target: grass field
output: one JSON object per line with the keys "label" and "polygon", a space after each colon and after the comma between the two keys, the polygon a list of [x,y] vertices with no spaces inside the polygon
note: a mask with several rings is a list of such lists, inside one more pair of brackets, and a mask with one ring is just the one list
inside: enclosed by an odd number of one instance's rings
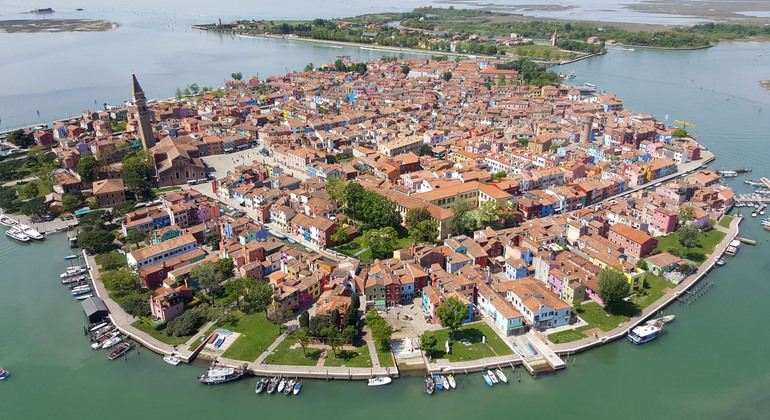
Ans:
{"label": "grass field", "polygon": [[[455,332],[453,340],[450,341],[450,354],[444,353],[444,344],[450,333],[450,329],[443,329],[435,332],[439,349],[433,355],[433,359],[445,358],[451,361],[467,361],[490,357],[512,354],[512,350],[502,340],[488,325],[482,322],[466,324]],[[464,339],[468,341],[471,345],[466,345],[461,342],[459,342]],[[487,343],[482,343],[482,336],[486,336]]]}
{"label": "grass field", "polygon": [[650,273],[645,273],[645,286],[640,293],[634,295],[631,300],[638,310],[642,310],[653,303],[664,295],[664,289],[667,288],[674,289],[676,285]]}
{"label": "grass field", "polygon": [[357,347],[355,351],[349,350],[337,350],[337,358],[335,358],[333,352],[328,352],[327,357],[323,366],[334,366],[357,367],[373,367],[368,347],[365,343],[362,347]]}
{"label": "grass field", "polygon": [[584,326],[575,329],[562,331],[548,335],[547,339],[556,344],[565,343],[576,341],[587,337],[584,331],[591,328],[590,326]]}
{"label": "grass field", "polygon": [[182,336],[178,337],[166,335],[162,330],[160,331],[156,330],[140,320],[130,324],[134,327],[143,332],[164,343],[171,345],[180,345],[186,343],[193,336]]}
{"label": "grass field", "polygon": [[[706,255],[711,254],[718,243],[725,237],[725,233],[717,230],[711,230],[707,232],[700,232],[698,235],[698,242],[696,246],[691,247],[686,250],[684,257],[694,262],[699,266],[706,260]],[[661,251],[670,253],[678,256],[682,256],[682,245],[681,245],[675,232],[665,236],[657,237],[658,243],[657,249]]]}
{"label": "grass field", "polygon": [[278,327],[266,320],[265,313],[261,312],[247,315],[236,311],[237,320],[231,324],[221,326],[235,332],[241,333],[241,335],[223,355],[223,357],[247,361],[253,361],[278,338]]}
{"label": "grass field", "polygon": [[[368,249],[357,256],[355,254],[365,248],[362,243],[362,237],[358,237],[346,244],[338,246],[334,250],[343,254],[356,257],[357,258],[364,261],[372,259],[372,255],[371,250]],[[408,236],[399,238],[396,244],[395,250],[406,248],[412,244],[412,241]]]}
{"label": "grass field", "polygon": [[733,217],[731,216],[725,216],[719,221],[718,225],[725,228],[729,228],[730,224],[732,223]]}
{"label": "grass field", "polygon": [[290,334],[284,341],[280,343],[272,353],[266,357],[265,361],[269,364],[276,365],[313,366],[316,365],[322,353],[321,349],[307,348],[304,355],[302,348],[298,346],[294,350],[290,347],[298,342]]}
{"label": "grass field", "polygon": [[393,359],[392,354],[390,350],[382,350],[379,345],[376,345],[377,355],[379,362],[381,367],[394,367],[395,365]]}

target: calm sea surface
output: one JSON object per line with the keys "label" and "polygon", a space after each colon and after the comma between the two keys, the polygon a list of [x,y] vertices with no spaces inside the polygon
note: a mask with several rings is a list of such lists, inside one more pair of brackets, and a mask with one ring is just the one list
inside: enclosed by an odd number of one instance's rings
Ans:
{"label": "calm sea surface", "polygon": [[[92,351],[81,331],[85,321],[81,308],[57,281],[66,264],[61,258],[71,252],[63,235],[53,235],[41,243],[17,244],[0,235],[0,365],[12,371],[10,379],[0,382],[0,406],[6,419],[69,418],[95,419],[176,418],[290,416],[294,418],[352,418],[389,419],[402,415],[451,419],[488,417],[649,418],[751,419],[766,418],[770,405],[770,331],[765,310],[770,297],[768,236],[756,219],[748,218],[742,226],[742,236],[758,239],[758,247],[744,246],[738,255],[706,278],[715,285],[693,305],[675,304],[666,311],[678,315],[659,340],[637,347],[623,340],[577,356],[563,372],[534,380],[523,374],[521,382],[489,389],[477,374],[461,380],[457,391],[427,397],[418,378],[402,379],[389,386],[371,389],[359,382],[307,381],[300,397],[255,396],[253,379],[215,387],[200,386],[194,378],[203,369],[195,366],[168,366],[156,355],[144,349],[130,353],[127,358],[109,362],[104,351]],[[128,73],[133,67],[149,96],[170,96],[177,85],[195,82],[214,85],[235,70],[265,76],[333,60],[334,55],[350,55],[362,59],[381,56],[382,52],[258,39],[223,37],[184,30],[186,24],[159,33],[150,30],[158,21],[143,23],[137,18],[115,33],[98,34],[13,35],[12,58],[0,64],[0,119],[33,119],[36,109],[59,118],[93,105],[93,101],[115,103],[128,98]],[[770,76],[770,44],[742,43],[689,52],[613,49],[608,55],[566,66],[578,75],[574,83],[590,82],[621,97],[627,109],[696,124],[690,131],[718,157],[712,168],[753,166],[752,178],[770,175],[770,94],[758,86],[756,81]],[[357,13],[323,9],[311,2],[302,2],[327,17]],[[732,182],[737,191],[745,191],[743,175]],[[74,66],[68,56],[82,55],[83,63]],[[9,35],[0,34],[0,44],[7,47]],[[145,24],[153,35],[136,34]]]}

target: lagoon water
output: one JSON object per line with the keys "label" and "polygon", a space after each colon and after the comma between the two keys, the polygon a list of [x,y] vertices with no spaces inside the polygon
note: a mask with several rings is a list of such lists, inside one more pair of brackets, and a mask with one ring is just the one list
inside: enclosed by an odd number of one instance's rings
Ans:
{"label": "lagoon water", "polygon": [[[254,378],[217,387],[202,386],[194,377],[204,369],[199,366],[170,366],[145,348],[129,353],[127,358],[109,362],[104,351],[92,351],[81,331],[85,321],[81,308],[59,283],[58,275],[67,265],[61,258],[71,252],[63,235],[53,235],[41,243],[17,244],[0,234],[0,364],[11,372],[11,378],[0,382],[0,407],[4,419],[71,418],[86,419],[260,417],[391,419],[402,415],[439,418],[604,418],[648,419],[653,418],[745,419],[766,418],[770,405],[770,331],[765,310],[770,297],[768,237],[756,219],[749,218],[741,225],[741,236],[757,239],[759,246],[744,246],[737,256],[705,278],[715,285],[692,305],[677,303],[665,311],[678,316],[658,340],[639,347],[622,340],[576,356],[564,371],[534,380],[522,372],[521,381],[489,389],[478,374],[461,378],[458,389],[429,397],[423,393],[421,378],[403,378],[386,387],[368,388],[363,382],[307,381],[299,397],[254,395]],[[132,65],[149,96],[170,96],[177,83],[215,84],[232,71],[273,75],[345,54],[362,59],[381,56],[381,52],[306,43],[224,37],[176,29],[136,40],[125,33],[18,36],[13,48],[30,48],[22,60],[0,63],[0,118],[21,118],[44,106],[23,94],[30,85],[24,74],[38,77],[42,87],[33,93],[47,99],[46,113],[77,113],[94,101],[116,103],[128,96],[127,74]],[[609,54],[557,69],[576,71],[575,84],[587,81],[622,98],[626,109],[696,124],[690,131],[717,156],[712,168],[753,166],[754,172],[731,181],[737,192],[748,191],[741,181],[770,175],[770,94],[756,84],[770,75],[770,44],[738,42],[705,50],[677,52],[612,49]],[[52,60],[61,60],[76,46],[94,62],[56,72],[34,68]],[[108,37],[115,49],[88,50],[88,43]],[[58,52],[49,54],[44,48],[46,36],[57,36]],[[148,48],[156,59],[142,60],[142,55],[126,51]],[[92,67],[110,70],[104,77],[89,71]],[[263,58],[255,59],[242,51],[246,46]],[[165,51],[175,60],[161,60],[159,51]]]}

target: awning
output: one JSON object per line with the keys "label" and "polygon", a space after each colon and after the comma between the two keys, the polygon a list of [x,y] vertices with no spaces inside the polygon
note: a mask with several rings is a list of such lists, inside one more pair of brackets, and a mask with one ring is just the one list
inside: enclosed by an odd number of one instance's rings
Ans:
{"label": "awning", "polygon": [[246,148],[250,146],[247,142],[246,144],[243,144],[236,146],[239,150],[240,149]]}
{"label": "awning", "polygon": [[234,148],[228,147],[223,149],[225,153],[226,152],[231,152],[235,150]]}
{"label": "awning", "polygon": [[266,148],[262,148],[262,152],[265,153],[269,153],[269,152]]}

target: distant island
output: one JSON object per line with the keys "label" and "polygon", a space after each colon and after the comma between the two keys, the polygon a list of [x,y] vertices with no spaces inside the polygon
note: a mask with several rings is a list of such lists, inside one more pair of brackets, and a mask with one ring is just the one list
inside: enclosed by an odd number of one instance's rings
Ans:
{"label": "distant island", "polygon": [[6,20],[0,21],[0,32],[11,33],[33,33],[44,32],[49,33],[72,32],[97,32],[110,31],[116,29],[119,25],[116,23],[104,20],[82,19],[49,19],[31,20],[26,19],[22,20]]}

